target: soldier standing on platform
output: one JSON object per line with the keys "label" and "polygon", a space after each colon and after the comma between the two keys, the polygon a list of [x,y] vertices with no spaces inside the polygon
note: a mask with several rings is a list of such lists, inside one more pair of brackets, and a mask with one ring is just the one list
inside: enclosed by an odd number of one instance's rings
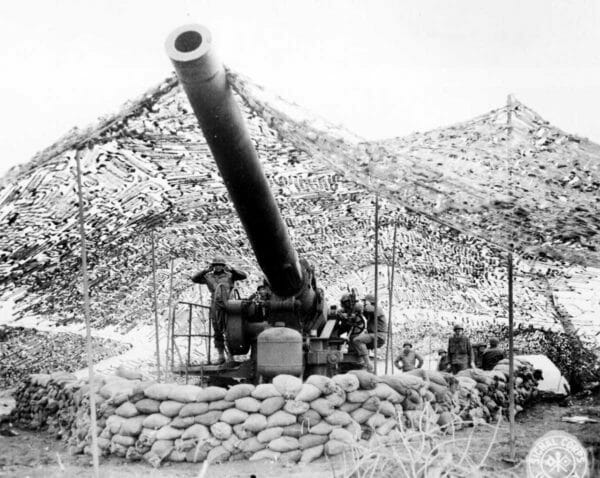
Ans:
{"label": "soldier standing on platform", "polygon": [[[215,257],[209,267],[197,273],[192,278],[192,282],[200,284],[205,284],[208,288],[212,295],[209,317],[212,323],[214,334],[214,343],[218,353],[218,363],[223,363],[226,361],[225,352],[226,350],[225,345],[224,334],[226,326],[225,313],[225,302],[227,301],[236,281],[247,279],[247,273],[227,266],[225,259],[221,257]],[[227,350],[227,359],[229,362],[232,358]]]}

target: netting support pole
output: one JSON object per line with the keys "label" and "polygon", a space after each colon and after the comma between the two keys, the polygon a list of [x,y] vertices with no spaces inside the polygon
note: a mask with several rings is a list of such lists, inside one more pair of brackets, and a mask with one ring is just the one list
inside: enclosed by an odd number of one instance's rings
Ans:
{"label": "netting support pole", "polygon": [[91,333],[90,318],[89,283],[88,277],[86,241],[84,223],[85,225],[83,202],[82,177],[80,160],[81,150],[77,150],[75,155],[77,168],[77,178],[79,213],[79,229],[81,241],[81,264],[83,287],[84,316],[86,328],[86,338],[88,369],[89,399],[90,409],[90,422],[91,446],[94,478],[99,478],[99,453],[97,435],[97,426],[96,407],[93,352]]}
{"label": "netting support pole", "polygon": [[169,293],[168,299],[167,334],[166,348],[165,359],[165,375],[170,377],[170,373],[168,372],[169,356],[172,346],[171,342],[172,338],[172,328],[171,324],[173,319],[172,306],[173,285],[174,275],[174,260],[175,259],[171,258],[170,270]]}
{"label": "netting support pole", "polygon": [[379,246],[379,192],[376,193],[375,212],[375,264],[374,293],[374,334],[374,374],[377,375],[377,353],[378,331],[378,322],[377,318],[378,312],[378,274],[379,252],[378,244]]}
{"label": "netting support pole", "polygon": [[153,288],[154,313],[155,323],[155,334],[156,350],[157,372],[157,379],[159,383],[161,380],[160,349],[159,342],[160,338],[159,331],[158,304],[157,293],[156,270],[155,238],[154,230],[151,231],[152,255],[152,266]]}
{"label": "netting support pole", "polygon": [[[509,427],[510,438],[509,441],[509,452],[511,460],[515,461],[515,403],[514,380],[514,318],[513,313],[514,309],[513,296],[513,255],[510,251],[507,258],[508,280],[508,307],[509,347]],[[510,180],[509,182],[512,187],[512,169],[511,158],[509,148],[509,141],[512,130],[512,96],[508,94],[507,101],[507,156]],[[511,252],[513,248],[512,243],[508,245]]]}
{"label": "netting support pole", "polygon": [[[391,360],[394,361],[394,351],[392,345],[393,336],[392,329],[393,296],[394,286],[395,264],[397,241],[397,236],[398,220],[396,216],[394,223],[394,227],[392,248],[391,271],[388,277],[389,281],[389,295],[388,318],[388,328],[386,350],[386,356],[385,373],[388,374],[388,364],[391,356]],[[392,365],[392,374],[394,371]]]}

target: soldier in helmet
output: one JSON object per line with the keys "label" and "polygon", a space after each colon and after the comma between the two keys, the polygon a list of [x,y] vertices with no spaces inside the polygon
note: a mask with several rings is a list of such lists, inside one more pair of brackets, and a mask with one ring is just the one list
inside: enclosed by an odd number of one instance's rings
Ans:
{"label": "soldier in helmet", "polygon": [[448,349],[448,361],[450,365],[452,374],[455,374],[470,367],[474,369],[474,359],[473,352],[470,341],[464,334],[464,328],[459,324],[454,325],[454,335],[449,338]]}
{"label": "soldier in helmet", "polygon": [[[385,339],[387,335],[387,322],[383,310],[378,306],[375,311],[375,297],[371,293],[364,297],[365,304],[364,309],[364,313],[367,323],[366,331],[350,339],[353,345],[357,351],[363,365],[368,371],[372,371],[373,367],[369,358],[367,345],[371,345],[375,350],[380,347],[385,343]],[[375,335],[375,321],[377,321],[377,338]]]}
{"label": "soldier in helmet", "polygon": [[[218,362],[222,363],[226,361],[224,334],[226,324],[225,321],[225,304],[236,281],[247,279],[247,274],[240,270],[227,266],[225,258],[218,256],[214,258],[209,267],[197,273],[192,278],[192,282],[200,284],[205,284],[208,288],[212,295],[210,310],[209,315],[212,323],[214,334],[214,343],[218,353]],[[231,360],[229,353],[227,359]]]}

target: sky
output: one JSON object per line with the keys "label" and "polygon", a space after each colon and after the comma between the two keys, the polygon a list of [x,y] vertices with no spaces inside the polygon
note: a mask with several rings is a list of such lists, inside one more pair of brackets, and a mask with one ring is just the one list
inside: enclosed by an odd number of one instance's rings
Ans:
{"label": "sky", "polygon": [[503,105],[509,93],[564,130],[600,143],[600,2],[593,0],[446,0],[247,1],[207,0],[81,1],[24,0],[0,2],[0,96],[0,176],[14,165],[27,161],[73,127],[85,127],[101,116],[119,111],[122,104],[161,82],[172,70],[163,45],[169,31],[184,23],[201,23],[211,30],[219,56],[226,65],[336,124],[340,124],[367,139],[381,139],[428,130],[466,120]]}

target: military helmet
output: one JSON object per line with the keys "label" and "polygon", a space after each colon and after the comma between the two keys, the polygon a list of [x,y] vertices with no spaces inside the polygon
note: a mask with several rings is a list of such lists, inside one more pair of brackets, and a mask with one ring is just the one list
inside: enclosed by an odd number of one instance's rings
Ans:
{"label": "military helmet", "polygon": [[372,294],[368,294],[364,297],[364,301],[365,300],[369,302],[374,303],[375,301],[375,296]]}
{"label": "military helmet", "polygon": [[212,261],[211,264],[212,265],[221,265],[225,266],[226,265],[226,261],[224,257],[222,256],[215,256]]}
{"label": "military helmet", "polygon": [[453,330],[464,330],[464,327],[460,324],[455,324],[453,328]]}
{"label": "military helmet", "polygon": [[340,303],[351,302],[352,298],[351,299],[351,295],[346,293],[347,294],[343,294],[340,300]]}

